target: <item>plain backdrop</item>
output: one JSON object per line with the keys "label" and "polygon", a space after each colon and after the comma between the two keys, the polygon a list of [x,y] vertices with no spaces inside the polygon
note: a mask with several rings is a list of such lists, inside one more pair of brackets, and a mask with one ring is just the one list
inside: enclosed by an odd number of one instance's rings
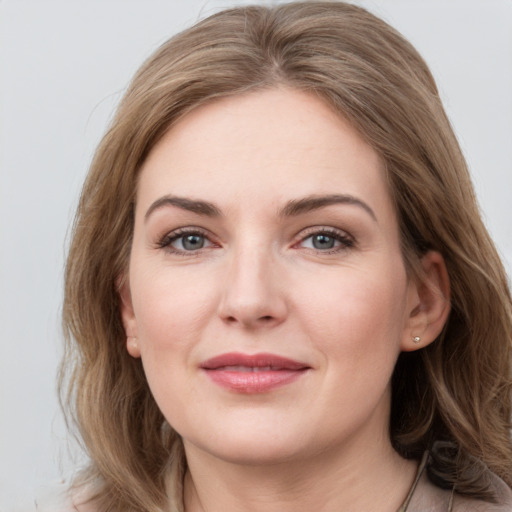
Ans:
{"label": "plain backdrop", "polygon": [[[214,11],[242,2],[195,0],[0,0],[0,511],[12,511],[19,500],[31,500],[37,487],[68,473],[81,462],[80,455],[67,436],[57,402],[55,387],[56,369],[61,350],[60,314],[62,297],[62,276],[68,231],[80,188],[93,152],[128,81],[141,62],[168,37]],[[445,104],[470,165],[484,216],[511,276],[512,263],[512,0],[370,0],[357,2],[385,18],[413,42],[427,60],[437,80]]]}

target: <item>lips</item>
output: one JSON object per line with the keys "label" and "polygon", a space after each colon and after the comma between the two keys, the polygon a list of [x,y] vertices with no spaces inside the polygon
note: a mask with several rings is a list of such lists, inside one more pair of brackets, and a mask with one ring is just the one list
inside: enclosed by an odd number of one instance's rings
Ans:
{"label": "lips", "polygon": [[212,358],[202,363],[200,367],[215,384],[236,392],[247,393],[263,393],[293,382],[305,374],[310,367],[304,363],[272,354],[265,353],[250,355],[238,353],[227,353]]}

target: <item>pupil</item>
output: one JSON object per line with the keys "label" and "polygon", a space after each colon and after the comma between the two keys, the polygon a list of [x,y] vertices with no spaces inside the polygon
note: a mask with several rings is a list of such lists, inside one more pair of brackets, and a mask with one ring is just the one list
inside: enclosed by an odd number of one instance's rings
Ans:
{"label": "pupil", "polygon": [[316,235],[313,239],[313,246],[317,249],[329,249],[334,247],[335,242],[334,238],[326,235],[320,234],[321,235]]}
{"label": "pupil", "polygon": [[199,235],[188,235],[183,238],[183,245],[184,249],[189,250],[194,250],[202,248],[204,245],[204,237],[203,237]]}

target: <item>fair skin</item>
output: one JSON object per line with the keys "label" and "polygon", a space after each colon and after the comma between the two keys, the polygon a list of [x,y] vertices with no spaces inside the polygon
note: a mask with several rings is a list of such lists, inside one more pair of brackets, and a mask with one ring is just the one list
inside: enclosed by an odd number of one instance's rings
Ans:
{"label": "fair skin", "polygon": [[[396,511],[414,479],[415,464],[398,456],[391,446],[388,433],[391,374],[400,351],[422,348],[438,336],[448,313],[448,283],[442,257],[430,252],[422,260],[427,278],[421,285],[408,277],[401,254],[397,221],[380,159],[351,126],[315,96],[281,87],[223,99],[201,107],[186,116],[163,137],[143,164],[137,193],[134,234],[129,269],[121,294],[128,353],[141,358],[153,394],[165,417],[183,438],[189,468],[185,482],[186,512],[255,511]],[[274,361],[285,357],[284,370]]]}

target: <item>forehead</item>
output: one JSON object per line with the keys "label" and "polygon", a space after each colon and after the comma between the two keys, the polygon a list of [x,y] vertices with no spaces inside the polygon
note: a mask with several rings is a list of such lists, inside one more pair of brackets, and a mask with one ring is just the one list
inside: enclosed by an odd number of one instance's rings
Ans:
{"label": "forehead", "polygon": [[290,89],[274,88],[221,99],[197,108],[171,128],[150,153],[141,170],[138,198],[143,207],[159,196],[170,193],[204,199],[217,203],[232,200],[246,204],[266,200],[277,202],[304,195],[342,193],[372,199],[377,209],[389,206],[390,200],[385,179],[384,166],[379,156],[364,140],[350,124],[315,95]]}

